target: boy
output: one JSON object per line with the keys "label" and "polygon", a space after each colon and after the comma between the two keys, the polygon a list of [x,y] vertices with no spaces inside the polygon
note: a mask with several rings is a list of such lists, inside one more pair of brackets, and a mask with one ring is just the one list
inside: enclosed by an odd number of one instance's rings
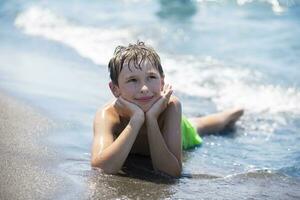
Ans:
{"label": "boy", "polygon": [[147,46],[142,42],[137,42],[137,44],[131,44],[127,47],[120,46],[116,48],[114,55],[111,59],[108,66],[111,80],[109,86],[116,99],[106,105],[100,110],[96,114],[94,122],[94,134],[91,157],[91,166],[100,168],[106,173],[115,174],[119,172],[123,165],[127,157],[130,153],[135,154],[149,155],[154,169],[172,176],[177,177],[181,175],[182,167],[182,148],[186,149],[202,143],[201,139],[198,134],[206,134],[218,132],[227,126],[232,125],[243,113],[243,109],[235,109],[205,117],[193,119],[194,126],[184,117],[182,117],[180,101],[172,93],[172,87],[164,82],[164,75],[159,56],[152,48]]}

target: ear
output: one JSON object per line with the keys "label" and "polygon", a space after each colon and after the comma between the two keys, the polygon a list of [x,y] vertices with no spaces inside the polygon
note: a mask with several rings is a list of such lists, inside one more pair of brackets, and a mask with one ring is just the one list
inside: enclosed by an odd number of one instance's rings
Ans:
{"label": "ear", "polygon": [[163,89],[165,84],[164,79],[164,77],[162,77],[161,80],[161,92]]}
{"label": "ear", "polygon": [[120,95],[120,91],[118,86],[112,82],[109,82],[109,86],[111,91],[116,98],[118,98]]}

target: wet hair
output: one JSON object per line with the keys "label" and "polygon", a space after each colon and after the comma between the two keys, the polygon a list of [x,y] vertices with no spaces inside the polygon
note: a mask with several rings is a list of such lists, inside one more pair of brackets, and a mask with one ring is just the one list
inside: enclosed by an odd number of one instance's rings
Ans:
{"label": "wet hair", "polygon": [[127,65],[129,70],[132,71],[130,67],[134,67],[137,69],[141,69],[141,64],[143,64],[143,62],[148,61],[156,68],[161,76],[162,77],[164,77],[164,73],[161,64],[160,58],[153,48],[149,46],[146,46],[144,42],[138,40],[136,44],[129,44],[128,47],[123,46],[119,46],[115,49],[113,57],[109,60],[108,68],[112,82],[116,85],[118,85],[118,79],[119,75],[122,70],[124,65]]}

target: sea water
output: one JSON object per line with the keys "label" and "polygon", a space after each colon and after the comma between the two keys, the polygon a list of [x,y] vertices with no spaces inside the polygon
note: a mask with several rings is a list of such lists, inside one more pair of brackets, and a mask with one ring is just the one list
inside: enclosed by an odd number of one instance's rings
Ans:
{"label": "sea water", "polygon": [[[42,141],[61,156],[61,163],[55,170],[70,178],[76,186],[72,193],[78,198],[103,199],[264,199],[300,199],[300,73],[299,69],[300,47],[300,2],[296,0],[160,0],[153,1],[131,0],[102,1],[92,0],[42,1],[0,0],[0,87],[40,110],[57,121],[60,128]],[[90,150],[93,132],[92,128],[93,118],[97,109],[112,98],[108,86],[109,79],[107,69],[107,63],[117,45],[125,45],[141,40],[154,47],[160,55],[166,76],[166,81],[172,85],[183,106],[183,112],[187,117],[202,116],[236,106],[245,107],[245,113],[232,132],[225,132],[220,135],[204,137],[203,146],[184,153],[183,162],[183,177],[179,179],[164,179],[150,171],[136,167],[139,174],[133,177],[105,175],[90,168]],[[73,198],[69,192],[60,199]]]}

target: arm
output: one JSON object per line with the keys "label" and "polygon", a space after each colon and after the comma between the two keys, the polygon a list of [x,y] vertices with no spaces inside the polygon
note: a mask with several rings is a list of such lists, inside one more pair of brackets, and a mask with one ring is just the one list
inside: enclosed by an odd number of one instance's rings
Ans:
{"label": "arm", "polygon": [[[146,121],[150,151],[153,166],[155,170],[158,170],[170,175],[176,177],[180,176],[182,168],[181,157],[181,131],[180,127],[181,115],[181,107],[180,103],[177,99],[173,99],[169,102],[170,97],[172,92],[167,89],[166,94],[152,106],[150,110],[146,114]],[[158,125],[157,119],[161,111],[165,110],[165,117],[163,129],[161,131]],[[168,107],[164,109],[165,106]],[[168,105],[164,105],[165,103]]]}
{"label": "arm", "polygon": [[118,173],[122,167],[130,151],[138,133],[144,121],[144,113],[138,108],[133,105],[124,105],[128,103],[121,99],[116,105],[115,104],[116,109],[125,113],[130,116],[130,120],[125,128],[114,141],[113,130],[114,126],[117,122],[117,114],[113,112],[114,108],[105,109],[97,114],[95,118],[94,125],[94,136],[92,150],[92,154],[91,165],[94,167],[98,167],[102,169],[105,173],[114,174]]}

